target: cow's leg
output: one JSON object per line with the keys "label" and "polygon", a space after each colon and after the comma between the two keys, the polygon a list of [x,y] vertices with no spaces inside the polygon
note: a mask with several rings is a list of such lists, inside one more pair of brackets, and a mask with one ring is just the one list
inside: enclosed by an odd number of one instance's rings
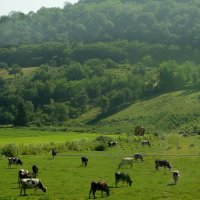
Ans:
{"label": "cow's leg", "polygon": [[26,188],[24,188],[24,195],[27,196],[26,192]]}
{"label": "cow's leg", "polygon": [[94,192],[95,194],[94,189],[93,191],[91,187],[89,194],[89,200],[90,198],[91,193],[93,193],[94,198],[95,196]]}
{"label": "cow's leg", "polygon": [[93,196],[96,200],[95,192],[96,194],[96,189],[94,189],[93,192]]}
{"label": "cow's leg", "polygon": [[115,182],[116,188],[117,186],[118,181],[116,179]]}

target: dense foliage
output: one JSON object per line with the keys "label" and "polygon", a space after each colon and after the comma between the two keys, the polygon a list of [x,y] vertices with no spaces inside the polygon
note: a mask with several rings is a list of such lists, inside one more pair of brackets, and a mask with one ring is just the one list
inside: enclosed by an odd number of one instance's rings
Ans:
{"label": "dense foliage", "polygon": [[[55,8],[42,8],[36,13],[31,12],[26,15],[19,12],[14,12],[0,18],[0,72],[6,71],[8,75],[0,75],[0,124],[13,124],[19,126],[30,124],[39,125],[61,123],[69,119],[73,119],[94,108],[100,108],[99,116],[102,117],[118,111],[140,99],[165,92],[188,88],[200,89],[200,54],[199,41],[200,37],[199,22],[200,9],[198,0],[189,1],[171,0],[166,1],[132,0],[80,0],[79,3],[73,5],[66,3],[63,9]],[[34,72],[26,74],[22,68],[35,67],[39,67]]]}

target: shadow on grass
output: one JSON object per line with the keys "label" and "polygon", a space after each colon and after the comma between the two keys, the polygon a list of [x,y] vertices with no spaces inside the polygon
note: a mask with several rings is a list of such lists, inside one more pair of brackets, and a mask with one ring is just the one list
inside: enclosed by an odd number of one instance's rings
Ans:
{"label": "shadow on grass", "polygon": [[168,186],[175,186],[177,184],[171,183],[169,184],[166,185]]}

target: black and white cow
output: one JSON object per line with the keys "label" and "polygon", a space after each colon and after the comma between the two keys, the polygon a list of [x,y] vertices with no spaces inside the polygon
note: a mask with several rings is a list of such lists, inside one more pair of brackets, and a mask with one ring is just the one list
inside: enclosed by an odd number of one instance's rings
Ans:
{"label": "black and white cow", "polygon": [[97,182],[93,181],[92,183],[91,181],[91,185],[89,194],[89,198],[90,200],[90,196],[92,192],[94,198],[96,198],[95,194],[98,189],[98,191],[100,190],[102,194],[102,198],[103,196],[103,192],[106,192],[106,195],[109,196],[109,191],[110,193],[108,186],[106,182],[102,181]]}
{"label": "black and white cow", "polygon": [[179,171],[176,170],[172,172],[172,175],[174,182],[175,185],[178,183],[180,175]]}
{"label": "black and white cow", "polygon": [[151,147],[151,145],[149,141],[145,140],[144,140],[142,141],[141,142],[142,146],[149,145],[147,146]]}
{"label": "black and white cow", "polygon": [[158,169],[158,167],[162,167],[166,168],[166,166],[169,170],[170,169],[172,168],[168,161],[164,160],[157,160],[156,158],[155,163],[155,167],[157,171]]}
{"label": "black and white cow", "polygon": [[38,167],[35,165],[33,165],[32,168],[32,172],[28,172],[30,171],[24,169],[20,169],[18,172],[18,178],[19,188],[20,186],[21,180],[25,178],[36,178],[38,174]]}
{"label": "black and white cow", "polygon": [[143,162],[143,156],[139,153],[135,153],[134,156],[133,156],[136,161],[139,159],[140,160]]}
{"label": "black and white cow", "polygon": [[25,178],[21,180],[21,184],[20,197],[22,194],[22,190],[24,193],[24,195],[28,195],[26,193],[26,189],[34,189],[36,191],[37,189],[41,189],[44,192],[48,191],[47,190],[47,188],[43,186],[43,185],[40,179],[34,178]]}
{"label": "black and white cow", "polygon": [[8,160],[8,168],[11,168],[11,165],[21,165],[22,167],[22,162],[19,158],[13,157],[9,157]]}
{"label": "black and white cow", "polygon": [[133,164],[133,159],[135,158],[131,157],[125,157],[125,159],[124,157],[118,166],[118,168],[119,170],[122,166],[126,165],[130,165],[131,168]]}
{"label": "black and white cow", "polygon": [[122,181],[123,183],[126,182],[130,187],[132,183],[133,182],[128,174],[121,172],[116,172],[115,175],[115,180],[116,188],[119,181]]}
{"label": "black and white cow", "polygon": [[[28,174],[30,172],[28,170],[24,169],[20,169],[18,172],[18,179],[19,189],[20,187],[20,182],[22,178],[22,177],[24,174]],[[26,176],[26,178],[27,178],[27,177]]]}
{"label": "black and white cow", "polygon": [[83,157],[82,155],[81,160],[83,166],[87,166],[88,164],[88,158],[84,156]]}
{"label": "black and white cow", "polygon": [[117,141],[109,141],[108,144],[109,147],[112,147],[117,145]]}

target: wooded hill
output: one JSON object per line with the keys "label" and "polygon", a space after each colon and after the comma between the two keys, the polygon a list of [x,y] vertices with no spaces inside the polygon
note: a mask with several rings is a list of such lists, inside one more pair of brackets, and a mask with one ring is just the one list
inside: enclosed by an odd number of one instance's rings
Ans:
{"label": "wooded hill", "polygon": [[[153,1],[145,0],[80,0],[76,5],[66,3],[63,9],[57,8],[41,8],[37,13],[31,12],[26,15],[19,12],[14,12],[0,18],[0,125],[13,124],[17,126],[31,125],[35,126],[54,125],[68,125],[72,121],[77,123],[83,116],[92,114],[91,120],[87,120],[87,124],[97,125],[98,121],[131,106],[141,105],[135,103],[142,100],[178,90],[198,91],[200,87],[200,44],[200,31],[199,27],[200,19],[200,4],[198,0],[188,1],[173,0],[163,1],[157,0]],[[151,121],[144,122],[142,120],[137,123],[144,123],[147,127]],[[167,119],[171,119],[172,115],[167,115]],[[168,125],[164,130],[170,129]],[[165,127],[162,123],[158,126]],[[171,127],[177,127],[176,123]],[[154,128],[158,128],[157,124]]]}

